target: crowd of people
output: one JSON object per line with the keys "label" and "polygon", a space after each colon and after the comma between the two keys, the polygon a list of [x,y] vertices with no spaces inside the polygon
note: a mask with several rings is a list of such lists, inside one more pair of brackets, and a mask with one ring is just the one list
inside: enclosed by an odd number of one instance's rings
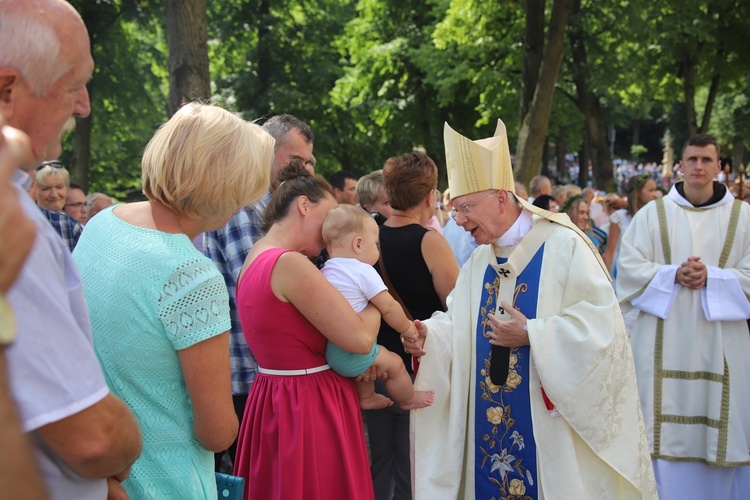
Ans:
{"label": "crowd of people", "polygon": [[101,499],[220,498],[215,472],[228,472],[244,480],[243,499],[331,499],[742,498],[750,488],[750,301],[750,205],[736,198],[721,178],[720,146],[710,134],[691,137],[682,149],[678,180],[665,195],[651,171],[629,176],[622,194],[553,183],[539,175],[527,187],[514,181],[505,125],[499,119],[494,136],[473,141],[444,124],[448,190],[438,191],[438,165],[419,150],[384,159],[383,167],[359,178],[345,169],[324,178],[315,172],[314,133],[306,122],[284,113],[257,125],[211,104],[187,103],[159,128],[145,148],[141,164],[144,201],[122,204],[101,193],[86,194],[57,159],[71,120],[91,113],[86,84],[94,70],[86,27],[75,9],[63,0],[0,0],[0,411],[0,491],[9,498]]}

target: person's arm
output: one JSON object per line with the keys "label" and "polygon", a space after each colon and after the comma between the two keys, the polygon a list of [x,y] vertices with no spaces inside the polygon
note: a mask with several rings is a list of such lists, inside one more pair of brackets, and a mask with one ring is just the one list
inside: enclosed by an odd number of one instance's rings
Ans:
{"label": "person's arm", "polygon": [[371,298],[370,302],[378,309],[384,321],[399,334],[406,335],[413,338],[417,338],[417,331],[413,324],[408,318],[404,312],[403,308],[399,302],[395,300],[391,294],[386,289],[377,295]]}
{"label": "person's arm", "polygon": [[34,243],[36,232],[34,223],[25,216],[18,198],[18,193],[11,182],[11,178],[16,168],[23,161],[30,151],[29,139],[26,135],[15,129],[2,125],[2,119],[0,116],[0,256],[0,293],[5,293],[15,280]]}
{"label": "person's arm", "polygon": [[37,435],[48,446],[73,470],[85,478],[105,478],[118,475],[130,467],[140,454],[141,448],[141,436],[137,420],[129,409],[119,398],[110,393],[103,399],[79,412],[58,421],[47,424],[36,430]]}
{"label": "person's arm", "polygon": [[421,248],[424,259],[432,276],[434,288],[441,300],[444,311],[447,307],[446,301],[448,296],[455,286],[456,281],[460,270],[455,257],[447,241],[442,235],[432,232],[427,232],[424,236],[422,240]]}
{"label": "person's arm", "polygon": [[603,258],[604,263],[608,270],[611,270],[615,251],[620,235],[620,227],[618,223],[612,222],[610,224],[606,247],[605,252]]}
{"label": "person's arm", "polygon": [[40,499],[47,498],[43,481],[34,458],[29,440],[26,435],[22,432],[21,425],[15,410],[15,406],[8,386],[3,346],[0,346],[0,491],[9,498],[18,499]]}
{"label": "person's arm", "polygon": [[233,405],[231,389],[231,376],[229,356],[229,333],[225,332],[178,351],[179,358],[192,406],[193,414],[193,432],[199,442],[204,449],[215,452],[225,451],[233,442],[238,432],[238,421]]}
{"label": "person's arm", "polygon": [[289,302],[329,340],[344,350],[357,354],[366,354],[370,352],[377,336],[380,323],[380,314],[373,305],[368,305],[366,309],[357,314],[338,290],[329,283],[318,269],[302,254],[295,252],[287,252],[280,257],[272,273],[271,286],[274,293],[280,300]]}

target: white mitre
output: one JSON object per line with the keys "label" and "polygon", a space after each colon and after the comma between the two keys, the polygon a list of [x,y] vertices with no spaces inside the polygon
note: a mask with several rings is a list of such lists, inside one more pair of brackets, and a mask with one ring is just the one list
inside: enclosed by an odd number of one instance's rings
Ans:
{"label": "white mitre", "polygon": [[572,222],[566,214],[553,213],[535,206],[516,195],[511,161],[505,125],[499,118],[496,129],[492,137],[472,141],[453,130],[446,121],[444,128],[444,136],[448,182],[451,199],[468,194],[494,189],[509,191],[525,209],[543,218],[572,229],[584,239],[598,260],[610,280],[608,272],[598,251],[589,238]]}

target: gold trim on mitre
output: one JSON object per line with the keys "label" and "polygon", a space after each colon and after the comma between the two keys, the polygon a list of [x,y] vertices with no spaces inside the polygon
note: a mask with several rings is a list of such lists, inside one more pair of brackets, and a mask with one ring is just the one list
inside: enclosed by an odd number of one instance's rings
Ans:
{"label": "gold trim on mitre", "polygon": [[610,281],[612,280],[598,250],[587,236],[563,213],[553,213],[535,206],[516,195],[506,129],[503,121],[499,119],[493,137],[472,141],[452,129],[446,121],[444,128],[444,137],[448,180],[451,199],[468,194],[494,189],[509,191],[525,209],[543,218],[566,227],[574,231],[586,242]]}
{"label": "gold trim on mitre", "polygon": [[444,128],[444,137],[448,180],[451,198],[492,189],[504,190],[515,192],[513,174],[505,125],[499,118],[494,135],[488,138],[472,141],[453,130],[446,121]]}

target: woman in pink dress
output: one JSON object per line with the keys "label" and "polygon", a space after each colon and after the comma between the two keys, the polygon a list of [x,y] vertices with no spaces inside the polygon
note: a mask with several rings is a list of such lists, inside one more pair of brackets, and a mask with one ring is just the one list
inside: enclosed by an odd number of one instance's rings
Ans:
{"label": "woman in pink dress", "polygon": [[270,500],[303,499],[370,499],[374,498],[362,421],[356,390],[352,380],[340,376],[326,366],[325,351],[327,339],[349,352],[365,354],[370,352],[378,332],[380,315],[371,305],[358,316],[344,298],[323,276],[308,258],[317,256],[324,247],[321,231],[325,214],[336,205],[330,186],[322,177],[309,174],[300,162],[294,161],[280,172],[281,184],[274,193],[265,214],[265,236],[254,245],[241,272],[237,292],[238,311],[247,342],[259,364],[259,373],[252,385],[240,431],[234,473],[246,479],[245,498]]}

